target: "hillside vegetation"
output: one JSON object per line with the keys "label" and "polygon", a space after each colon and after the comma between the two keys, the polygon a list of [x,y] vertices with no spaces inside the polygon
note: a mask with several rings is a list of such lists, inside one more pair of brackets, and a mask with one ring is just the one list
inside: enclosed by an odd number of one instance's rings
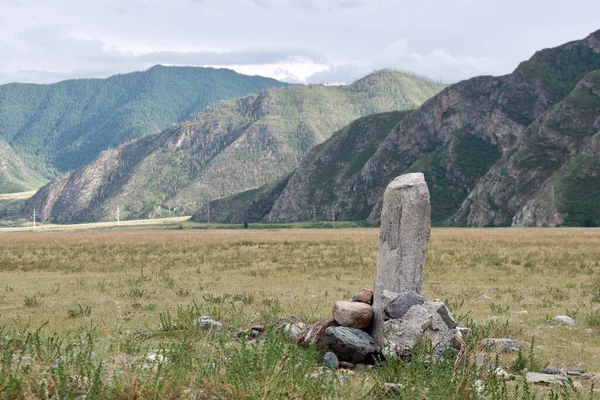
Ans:
{"label": "hillside vegetation", "polygon": [[138,137],[157,133],[174,124],[187,119],[194,114],[221,100],[240,97],[274,87],[281,87],[287,84],[271,79],[241,75],[231,70],[193,67],[173,67],[155,66],[146,71],[118,75],[105,79],[84,79],[70,80],[48,85],[26,84],[15,83],[0,85],[0,139],[10,144],[17,153],[34,169],[46,177],[77,168],[90,162],[102,151]]}
{"label": "hillside vegetation", "polygon": [[443,85],[392,70],[381,70],[352,84],[339,86],[309,85],[272,89],[240,99],[223,102],[179,125],[168,129],[159,135],[142,138],[104,152],[87,166],[58,177],[42,189],[28,204],[26,213],[30,213],[34,207],[45,221],[60,222],[114,220],[116,208],[120,207],[122,218],[149,218],[191,214],[207,201],[261,186],[287,175],[313,147],[353,120],[362,116],[384,111],[414,109],[443,88]]}
{"label": "hillside vegetation", "polygon": [[[311,219],[367,220],[373,224],[379,222],[383,193],[388,183],[405,172],[424,172],[431,194],[433,224],[439,225],[478,226],[555,226],[559,225],[600,226],[600,167],[598,163],[600,122],[600,30],[584,39],[538,52],[509,75],[498,77],[483,76],[460,82],[448,87],[411,114],[397,119],[398,123],[384,133],[378,118],[360,120],[361,141],[354,141],[351,135],[340,133],[312,151],[292,174],[281,181],[255,191],[212,202],[210,206],[214,222],[270,221],[289,222]],[[208,206],[202,206],[193,218],[198,221],[206,221]],[[252,201],[243,208],[239,201],[250,196]],[[340,132],[350,132],[357,127],[352,124]],[[365,148],[373,149],[366,158]]]}
{"label": "hillside vegetation", "polygon": [[0,141],[0,193],[10,193],[30,191],[30,190],[37,189],[48,181],[41,176],[41,175],[27,167],[25,164],[14,151],[6,142]]}

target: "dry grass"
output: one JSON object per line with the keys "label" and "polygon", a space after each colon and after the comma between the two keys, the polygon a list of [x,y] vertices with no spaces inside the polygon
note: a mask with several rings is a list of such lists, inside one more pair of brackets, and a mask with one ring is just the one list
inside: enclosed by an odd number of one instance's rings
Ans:
{"label": "dry grass", "polygon": [[[48,322],[48,329],[67,336],[92,320],[105,343],[118,342],[124,332],[135,332],[160,325],[160,315],[195,303],[230,325],[266,321],[274,315],[299,314],[312,321],[329,315],[334,301],[349,298],[356,289],[372,285],[376,265],[378,229],[310,230],[201,230],[26,233],[0,234],[0,323],[12,327],[26,323],[36,327]],[[424,292],[427,297],[446,300],[455,315],[483,324],[493,316],[501,323],[508,320],[512,336],[527,343],[535,336],[536,355],[541,362],[561,367],[574,367],[580,364],[589,371],[600,373],[600,229],[433,229],[427,261]],[[577,319],[573,328],[552,323],[553,316],[565,314]],[[492,297],[487,300],[479,299],[482,294]]]}
{"label": "dry grass", "polygon": [[26,192],[8,193],[0,193],[0,200],[4,200],[23,199],[27,199],[33,196],[36,192],[37,191],[30,191]]}

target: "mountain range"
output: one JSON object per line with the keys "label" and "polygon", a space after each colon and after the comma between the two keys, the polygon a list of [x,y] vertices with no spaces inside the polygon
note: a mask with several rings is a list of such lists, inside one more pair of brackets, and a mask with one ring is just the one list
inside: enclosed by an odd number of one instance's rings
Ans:
{"label": "mountain range", "polygon": [[451,85],[413,112],[379,114],[355,121],[312,150],[296,170],[278,181],[257,189],[214,201],[200,208],[192,220],[207,221],[210,208],[211,221],[240,223],[257,221],[288,222],[304,220],[365,220],[372,224],[379,222],[383,193],[387,184],[400,174],[419,171],[424,173],[431,193],[433,223],[437,225],[472,226],[600,226],[600,30],[582,40],[571,42],[555,48],[541,50],[519,65],[513,73],[501,77],[481,76]]}
{"label": "mountain range", "polygon": [[[127,141],[147,135],[157,133],[175,124],[188,119],[193,115],[222,100],[240,97],[274,87],[283,87],[288,85],[270,78],[242,75],[227,69],[155,66],[145,71],[118,75],[105,79],[83,79],[69,80],[47,85],[15,83],[0,85],[0,139],[11,147],[12,158],[27,166],[27,174],[45,177],[42,183],[59,174],[86,165],[97,157],[101,151],[117,146]],[[39,180],[32,181],[40,188]]]}
{"label": "mountain range", "polygon": [[415,109],[446,86],[413,75],[390,70],[380,70],[348,85],[333,86],[317,85],[302,85],[270,89],[238,99],[222,102],[180,124],[167,129],[158,135],[146,136],[105,151],[85,166],[57,177],[39,191],[27,204],[25,212],[29,213],[35,208],[43,221],[63,223],[68,222],[113,220],[118,206],[122,218],[146,218],[193,214],[204,202],[260,186],[278,179],[293,170],[313,147],[327,139],[336,131],[356,118],[384,111]]}

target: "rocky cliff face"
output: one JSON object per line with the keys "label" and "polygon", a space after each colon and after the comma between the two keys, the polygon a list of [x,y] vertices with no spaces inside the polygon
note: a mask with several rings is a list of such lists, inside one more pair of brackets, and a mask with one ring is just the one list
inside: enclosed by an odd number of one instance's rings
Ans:
{"label": "rocky cliff face", "polygon": [[208,200],[226,196],[274,181],[290,172],[309,150],[349,122],[363,115],[383,111],[415,108],[440,90],[444,86],[398,72],[383,70],[368,76],[351,85],[332,87],[317,85],[288,87],[270,90],[233,101],[224,102],[182,124],[166,130],[161,134],[135,140],[103,153],[87,166],[59,177],[40,190],[28,203],[26,213],[36,207],[43,221],[64,222],[110,220],[115,218],[116,208],[120,208],[121,218],[148,218],[192,213]]}
{"label": "rocky cliff face", "polygon": [[[597,78],[600,67],[600,30],[582,40],[540,51],[509,75],[500,77],[478,77],[450,86],[409,115],[397,119],[397,123],[386,133],[382,133],[386,128],[376,120],[363,119],[361,125],[350,126],[313,151],[293,174],[262,220],[288,222],[309,219],[317,214],[317,219],[331,219],[334,214],[340,219],[367,219],[371,223],[377,223],[380,217],[382,196],[387,184],[403,172],[424,172],[431,191],[432,221],[438,225],[499,226],[512,225],[600,224],[600,210],[581,212],[581,208],[593,210],[593,199],[576,206],[567,188],[590,191],[586,198],[600,197],[600,187],[596,181],[598,169],[593,152],[600,113],[598,99]],[[336,151],[346,140],[350,149],[344,152]],[[364,158],[362,148],[376,148]],[[338,174],[337,171],[350,169],[353,174]],[[361,137],[361,141],[353,141],[347,137]],[[225,199],[219,206],[227,209]],[[345,158],[342,154],[357,154]]]}

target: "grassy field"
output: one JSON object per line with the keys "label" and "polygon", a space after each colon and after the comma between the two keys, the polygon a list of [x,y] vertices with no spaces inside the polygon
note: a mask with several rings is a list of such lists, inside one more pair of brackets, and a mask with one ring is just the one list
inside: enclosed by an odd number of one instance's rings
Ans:
{"label": "grassy field", "polygon": [[[284,316],[301,314],[308,323],[329,316],[335,300],[350,299],[356,289],[372,286],[377,255],[378,229],[282,230],[138,230],[35,233],[0,233],[0,398],[20,397],[89,398],[312,398],[367,398],[374,384],[422,376],[411,383],[414,398],[468,397],[474,382],[460,389],[455,380],[441,378],[443,370],[452,375],[446,364],[417,370],[417,361],[412,367],[388,365],[373,372],[357,372],[342,382],[309,378],[321,357],[315,349],[299,349],[273,334],[263,346],[245,346],[235,338],[236,329],[258,323],[276,327]],[[433,229],[426,266],[424,296],[445,301],[456,318],[474,328],[478,334],[512,337],[521,340],[528,352],[533,339],[533,356],[528,355],[528,366],[580,367],[592,373],[600,373],[600,229]],[[225,323],[225,331],[218,336],[193,328],[193,318],[206,314]],[[508,384],[508,398],[533,398],[553,395],[546,389],[528,388],[519,382]],[[555,324],[552,319],[557,315],[569,315],[577,320],[573,327]],[[147,366],[146,354],[154,352],[170,360]],[[585,386],[581,398],[590,398],[593,379],[580,382]],[[499,364],[509,370],[515,355],[498,359]],[[487,398],[504,398],[502,393],[490,391]],[[436,370],[440,372],[428,383],[424,377]],[[577,398],[576,391],[563,396]]]}
{"label": "grassy field", "polygon": [[0,193],[0,200],[6,200],[23,199],[27,199],[33,196],[36,192],[37,191],[30,191],[26,192],[8,193]]}

